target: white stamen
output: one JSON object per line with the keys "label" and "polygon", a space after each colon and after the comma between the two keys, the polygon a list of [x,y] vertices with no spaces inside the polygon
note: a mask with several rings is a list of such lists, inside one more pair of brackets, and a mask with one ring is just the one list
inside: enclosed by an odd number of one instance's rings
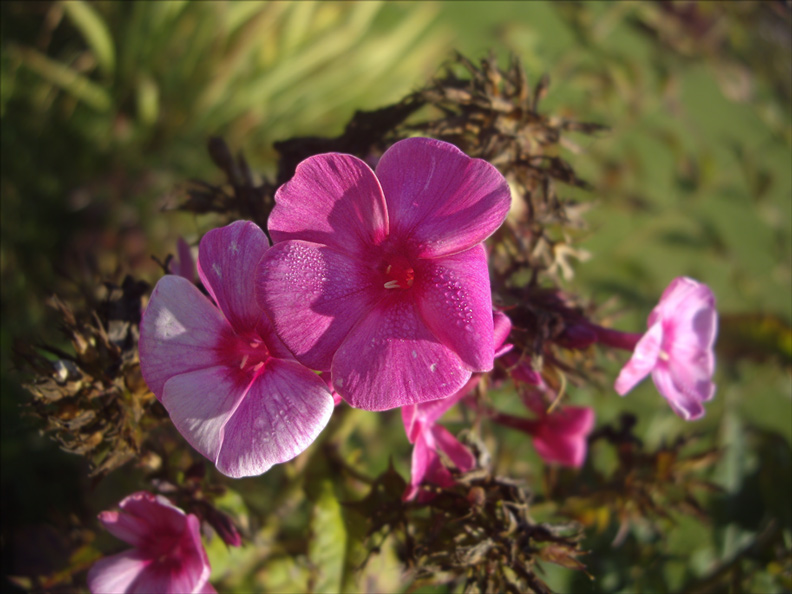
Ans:
{"label": "white stamen", "polygon": [[264,362],[260,362],[254,366],[253,370],[254,372],[259,370],[264,364]]}
{"label": "white stamen", "polygon": [[245,354],[242,359],[240,366],[240,369],[243,369],[245,366],[249,357],[249,355],[247,354]]}
{"label": "white stamen", "polygon": [[669,361],[670,358],[667,352],[661,350],[658,355],[658,358],[664,361]]}
{"label": "white stamen", "polygon": [[400,288],[400,286],[399,281],[395,280],[390,280],[392,281],[389,281],[384,284],[384,288],[389,289],[396,289]]}

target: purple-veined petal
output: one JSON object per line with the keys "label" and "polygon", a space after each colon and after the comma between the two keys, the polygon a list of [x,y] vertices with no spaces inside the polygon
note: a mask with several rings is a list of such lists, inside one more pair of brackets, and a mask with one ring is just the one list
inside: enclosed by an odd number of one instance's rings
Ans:
{"label": "purple-veined petal", "polygon": [[309,370],[296,362],[270,359],[261,373],[252,384],[246,396],[224,428],[225,437],[217,459],[217,467],[223,474],[236,478],[261,474],[275,464],[289,461],[305,450],[316,438],[328,422],[334,407],[333,399],[324,381]]}
{"label": "purple-veined petal", "polygon": [[[100,559],[94,563],[88,572],[87,583],[89,590],[94,594],[124,594],[135,591],[131,588],[139,576],[151,561],[148,557],[144,555],[138,550],[132,549]],[[164,591],[161,587],[158,591]]]}
{"label": "purple-veined petal", "polygon": [[416,272],[416,280],[413,288],[420,313],[427,327],[473,371],[488,371],[492,369],[494,356],[494,327],[489,276],[485,250],[482,244],[464,252],[438,259],[419,261]]}
{"label": "purple-veined petal", "polygon": [[401,294],[382,301],[351,331],[335,355],[332,366],[332,379],[334,388],[353,407],[375,411],[389,409],[446,397],[458,391],[470,377],[471,373],[454,352],[440,342],[426,327],[409,296]]}
{"label": "purple-veined petal", "polygon": [[254,223],[247,221],[237,221],[224,227],[214,229],[205,234],[199,245],[198,271],[202,282],[236,332],[248,332],[254,330],[263,314],[255,298],[255,276],[258,263],[270,244],[263,231]]}
{"label": "purple-veined petal", "polygon": [[225,367],[218,366],[193,371],[176,376],[166,382],[162,401],[177,429],[193,448],[217,465],[218,455],[224,440],[225,425],[249,390],[249,386],[241,380],[242,376]]}
{"label": "purple-veined petal", "polygon": [[660,351],[663,335],[662,325],[658,323],[652,326],[636,345],[632,357],[622,369],[616,380],[614,388],[617,393],[623,396],[627,393],[653,370],[656,364]]}
{"label": "purple-veined petal", "polygon": [[349,154],[329,153],[310,157],[299,164],[292,179],[277,190],[275,197],[276,205],[269,218],[268,227],[274,242],[298,239],[331,246],[344,253],[366,260],[370,255],[371,247],[380,243],[388,233],[388,214],[380,185],[373,171],[361,160]]}
{"label": "purple-veined petal", "polygon": [[511,197],[507,182],[494,166],[480,159],[472,159],[451,144],[428,138],[409,138],[396,143],[385,152],[379,162],[376,171],[386,199],[390,226],[390,234],[420,248],[419,257],[444,256],[468,249],[490,236],[503,222],[509,209]]}
{"label": "purple-veined petal", "polygon": [[714,384],[707,382],[710,389],[705,389],[704,397],[696,391],[696,387],[690,386],[678,385],[671,370],[666,366],[656,368],[652,373],[652,379],[658,391],[668,402],[673,411],[680,417],[688,421],[698,419],[704,415],[705,410],[701,402],[710,399],[714,394]]}
{"label": "purple-veined petal", "polygon": [[355,324],[371,310],[384,291],[380,285],[380,276],[359,262],[328,247],[303,241],[287,241],[276,244],[270,248],[260,263],[256,285],[256,294],[261,306],[273,322],[277,333],[299,361],[310,368],[325,371],[330,369],[333,355]]}
{"label": "purple-veined petal", "polygon": [[141,372],[148,385],[157,397],[161,399],[165,382],[175,375],[216,365],[220,362],[215,348],[221,335],[230,330],[229,324],[218,309],[193,285],[182,277],[167,274],[157,283],[142,318],[139,344]]}

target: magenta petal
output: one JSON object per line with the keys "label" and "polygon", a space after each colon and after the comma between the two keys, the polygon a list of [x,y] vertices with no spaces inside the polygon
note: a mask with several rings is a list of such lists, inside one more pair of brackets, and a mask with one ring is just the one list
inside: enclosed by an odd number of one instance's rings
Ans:
{"label": "magenta petal", "polygon": [[419,310],[428,328],[473,371],[489,371],[493,368],[494,348],[494,329],[490,286],[486,254],[482,244],[463,252],[434,260],[421,260],[416,271],[416,281],[413,289],[416,293]]}
{"label": "magenta petal", "polygon": [[387,201],[391,235],[397,236],[419,247],[418,255],[422,257],[444,256],[468,249],[491,235],[506,218],[511,198],[508,184],[494,166],[480,159],[472,159],[451,144],[427,138],[409,138],[396,143],[385,152],[379,162],[376,171]]}
{"label": "magenta petal", "polygon": [[257,297],[261,306],[273,322],[278,334],[300,362],[313,369],[329,371],[334,353],[360,318],[369,312],[382,293],[379,276],[359,262],[328,247],[301,241],[286,241],[275,245],[269,249],[259,265],[256,287]]}
{"label": "magenta petal", "polygon": [[431,430],[436,443],[436,447],[444,452],[457,469],[461,472],[468,472],[475,467],[475,458],[471,451],[466,447],[444,427],[440,425],[435,425]]}
{"label": "magenta petal", "polygon": [[302,452],[311,444],[326,425],[334,408],[333,398],[323,380],[306,368],[295,362],[270,359],[259,377],[253,382],[247,395],[226,425],[224,432],[225,437],[217,461],[217,468],[226,475],[236,478],[261,474],[275,464],[290,460]]}
{"label": "magenta petal", "polygon": [[[93,564],[87,575],[87,584],[90,591],[94,594],[125,594],[134,591],[133,586],[135,581],[150,562],[150,559],[137,550],[132,549],[100,559]],[[160,587],[158,591],[165,591]]]}
{"label": "magenta petal", "polygon": [[193,448],[217,464],[218,455],[224,440],[225,425],[249,389],[247,385],[227,368],[218,366],[194,371],[176,376],[166,382],[162,401],[177,429]]}
{"label": "magenta petal", "polygon": [[506,315],[499,311],[494,311],[493,316],[494,333],[493,336],[494,340],[495,358],[499,357],[510,351],[514,345],[509,344],[505,344],[511,331],[512,327],[511,321]]}
{"label": "magenta petal", "polygon": [[224,227],[214,229],[205,234],[200,243],[198,263],[200,279],[236,332],[252,331],[258,323],[262,313],[255,298],[255,273],[259,261],[268,248],[269,243],[263,231],[254,223],[247,221],[237,221]]}
{"label": "magenta petal", "polygon": [[454,352],[439,342],[426,327],[409,298],[395,296],[379,305],[352,330],[335,355],[332,366],[332,380],[336,391],[353,407],[374,411],[384,410],[447,397],[459,390],[472,374]]}
{"label": "magenta petal", "polygon": [[444,398],[427,402],[423,402],[417,405],[417,413],[425,425],[431,425],[441,418],[449,409],[470,393],[479,383],[481,376],[477,374],[472,376],[463,387],[449,397]]}
{"label": "magenta petal", "polygon": [[657,362],[663,338],[663,327],[659,323],[652,326],[636,345],[632,357],[622,369],[614,384],[615,391],[622,396],[626,394],[653,370]]}
{"label": "magenta petal", "polygon": [[183,511],[172,505],[166,498],[159,496],[155,496],[147,492],[139,492],[126,497],[119,505],[121,511],[107,511],[99,513],[99,520],[110,533],[127,543],[138,548],[145,548],[151,544],[151,534],[157,534],[164,537],[181,534],[184,529],[186,517]]}
{"label": "magenta petal", "polygon": [[269,218],[268,227],[274,242],[298,239],[331,246],[344,253],[366,260],[371,254],[371,246],[380,244],[388,232],[388,217],[384,199],[380,185],[373,171],[361,160],[351,155],[335,153],[329,153],[310,157],[299,164],[292,179],[277,190],[275,197],[276,205]]}
{"label": "magenta petal", "polygon": [[190,282],[180,276],[166,275],[157,283],[142,318],[139,344],[141,372],[148,385],[160,400],[165,382],[175,375],[218,364],[218,357],[215,348],[221,335],[230,330],[228,323],[217,308]]}

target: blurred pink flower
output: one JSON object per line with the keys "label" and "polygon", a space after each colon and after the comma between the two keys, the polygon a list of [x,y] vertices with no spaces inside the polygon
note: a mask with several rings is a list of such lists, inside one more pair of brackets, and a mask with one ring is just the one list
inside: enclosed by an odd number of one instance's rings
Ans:
{"label": "blurred pink flower", "polygon": [[178,260],[171,264],[171,270],[173,274],[183,277],[192,283],[196,283],[196,269],[195,264],[190,247],[183,238],[179,237],[177,241]]}
{"label": "blurred pink flower", "polygon": [[537,453],[548,463],[556,463],[573,467],[581,467],[585,460],[587,451],[587,438],[594,425],[594,410],[588,407],[563,406],[554,412],[548,414],[542,406],[530,406],[537,415],[537,419],[526,419],[500,413],[493,414],[491,418],[498,423],[530,434]]}
{"label": "blurred pink flower", "polygon": [[633,356],[621,371],[615,383],[615,389],[622,397],[650,373],[659,392],[664,396],[675,413],[686,420],[694,420],[704,415],[703,403],[714,397],[715,385],[711,380],[714,370],[715,360],[713,347],[717,331],[717,315],[714,295],[708,286],[686,277],[678,277],[668,286],[648,320],[648,330],[634,345]]}
{"label": "blurred pink flower", "polygon": [[[453,476],[440,459],[438,451],[442,451],[460,472],[468,472],[475,467],[475,458],[468,448],[463,445],[447,430],[436,423],[445,412],[474,389],[481,378],[481,374],[475,374],[462,389],[453,395],[443,399],[402,407],[402,417],[408,439],[414,445],[411,470],[411,481],[403,496],[403,500],[411,500],[419,494],[419,487],[425,481],[441,487],[447,487],[454,484]],[[511,323],[507,316],[499,312],[494,312],[494,341],[497,357],[512,348],[510,344],[504,344],[511,329]]]}
{"label": "blurred pink flower", "polygon": [[90,569],[87,577],[88,587],[93,594],[132,593],[147,594],[154,593],[175,594],[216,592],[208,581],[210,573],[210,564],[201,540],[199,519],[194,515],[187,514],[170,503],[165,497],[145,492],[137,492],[127,497],[119,503],[120,511],[104,511],[97,516],[107,530],[115,536],[133,546],[133,549],[100,559]]}
{"label": "blurred pink flower", "polygon": [[474,372],[491,370],[494,356],[491,295],[486,255],[482,242],[500,226],[509,208],[510,192],[504,177],[488,162],[468,157],[453,145],[428,138],[411,138],[396,143],[383,154],[374,173],[363,161],[351,155],[332,153],[309,157],[298,166],[293,178],[279,189],[268,226],[275,244],[268,250],[258,271],[258,301],[273,321],[276,331],[300,362],[315,370],[330,371],[335,390],[352,406],[369,410],[382,410],[450,396],[462,388]]}
{"label": "blurred pink flower", "polygon": [[255,268],[268,248],[268,242],[262,230],[250,222],[239,221],[207,233],[199,245],[198,269],[201,280],[217,307],[192,284],[181,276],[167,275],[157,283],[141,323],[140,356],[142,373],[150,388],[167,409],[176,428],[195,449],[214,462],[220,472],[234,478],[262,474],[274,464],[290,460],[306,449],[326,425],[333,409],[333,399],[324,382],[315,374],[295,361],[276,335],[254,297]]}

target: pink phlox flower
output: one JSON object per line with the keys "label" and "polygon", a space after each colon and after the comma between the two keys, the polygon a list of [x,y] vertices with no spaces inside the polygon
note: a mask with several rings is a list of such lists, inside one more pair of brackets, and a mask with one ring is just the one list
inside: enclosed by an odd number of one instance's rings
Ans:
{"label": "pink phlox flower", "polygon": [[686,420],[694,420],[704,415],[703,403],[713,398],[716,385],[711,381],[715,364],[713,347],[717,332],[717,315],[714,295],[708,286],[686,277],[680,277],[673,280],[648,318],[648,330],[637,343],[631,358],[621,371],[615,383],[615,389],[622,397],[650,373],[657,389],[667,401],[676,414]]}
{"label": "pink phlox flower", "polygon": [[595,417],[593,409],[588,407],[560,406],[555,411],[548,413],[546,404],[541,395],[545,391],[542,387],[523,391],[521,395],[526,406],[535,413],[536,418],[532,419],[517,417],[501,413],[493,413],[491,419],[498,423],[528,433],[537,452],[546,463],[555,463],[578,468],[583,465],[587,452],[587,439],[594,426]]}
{"label": "pink phlox flower", "polygon": [[123,499],[119,505],[121,511],[104,511],[99,514],[98,519],[111,534],[133,546],[129,550],[101,559],[93,564],[87,575],[88,587],[93,594],[149,594],[154,592],[167,594],[202,593],[216,592],[208,581],[210,573],[210,564],[201,540],[199,519],[194,514],[186,514],[162,496],[144,492],[137,492]]}
{"label": "pink phlox flower", "polygon": [[[480,376],[476,375],[469,380],[467,384],[454,395],[440,400],[402,407],[402,417],[408,439],[414,445],[411,466],[411,480],[403,496],[404,501],[414,499],[419,493],[421,484],[426,482],[442,487],[449,487],[455,483],[451,471],[443,464],[439,452],[443,453],[452,464],[462,473],[471,471],[475,466],[474,454],[437,421],[446,411],[473,390],[480,380]],[[426,495],[419,500],[427,500]]]}
{"label": "pink phlox flower", "polygon": [[221,472],[234,478],[261,474],[275,464],[290,460],[306,449],[326,425],[333,409],[333,399],[323,380],[296,361],[278,338],[254,297],[255,269],[269,245],[263,231],[251,222],[239,221],[207,233],[199,245],[198,273],[214,304],[192,284],[180,276],[166,275],[156,285],[141,323],[140,353],[141,371],[150,388],[167,409],[176,428],[195,449],[212,461]]}
{"label": "pink phlox flower", "polygon": [[[451,473],[441,460],[439,452],[443,453],[452,464],[461,472],[467,472],[475,468],[475,458],[468,448],[462,444],[447,430],[437,423],[443,414],[463,398],[472,392],[480,380],[481,374],[474,374],[464,387],[451,396],[443,399],[402,407],[402,417],[408,439],[414,445],[411,470],[411,481],[403,496],[403,500],[412,500],[419,494],[419,500],[425,500],[432,496],[427,493],[421,493],[419,488],[422,483],[427,482],[442,487],[452,486],[455,482]],[[495,352],[497,356],[509,351],[512,345],[505,343],[511,328],[511,323],[507,316],[500,312],[495,312],[493,316]]]}
{"label": "pink phlox flower", "polygon": [[170,264],[172,274],[182,276],[193,284],[197,280],[195,263],[192,254],[190,246],[183,238],[179,237],[177,241],[177,246],[178,260]]}
{"label": "pink phlox flower", "polygon": [[491,294],[484,241],[504,220],[510,204],[510,190],[503,176],[488,162],[470,158],[451,144],[427,138],[410,138],[396,143],[381,156],[374,173],[365,162],[351,155],[334,153],[313,156],[300,163],[293,178],[277,190],[268,228],[275,244],[265,254],[258,272],[257,297],[284,342],[302,364],[319,371],[330,371],[334,388],[352,406],[369,410],[381,410],[448,397],[460,390],[475,372],[492,370],[494,354]]}

